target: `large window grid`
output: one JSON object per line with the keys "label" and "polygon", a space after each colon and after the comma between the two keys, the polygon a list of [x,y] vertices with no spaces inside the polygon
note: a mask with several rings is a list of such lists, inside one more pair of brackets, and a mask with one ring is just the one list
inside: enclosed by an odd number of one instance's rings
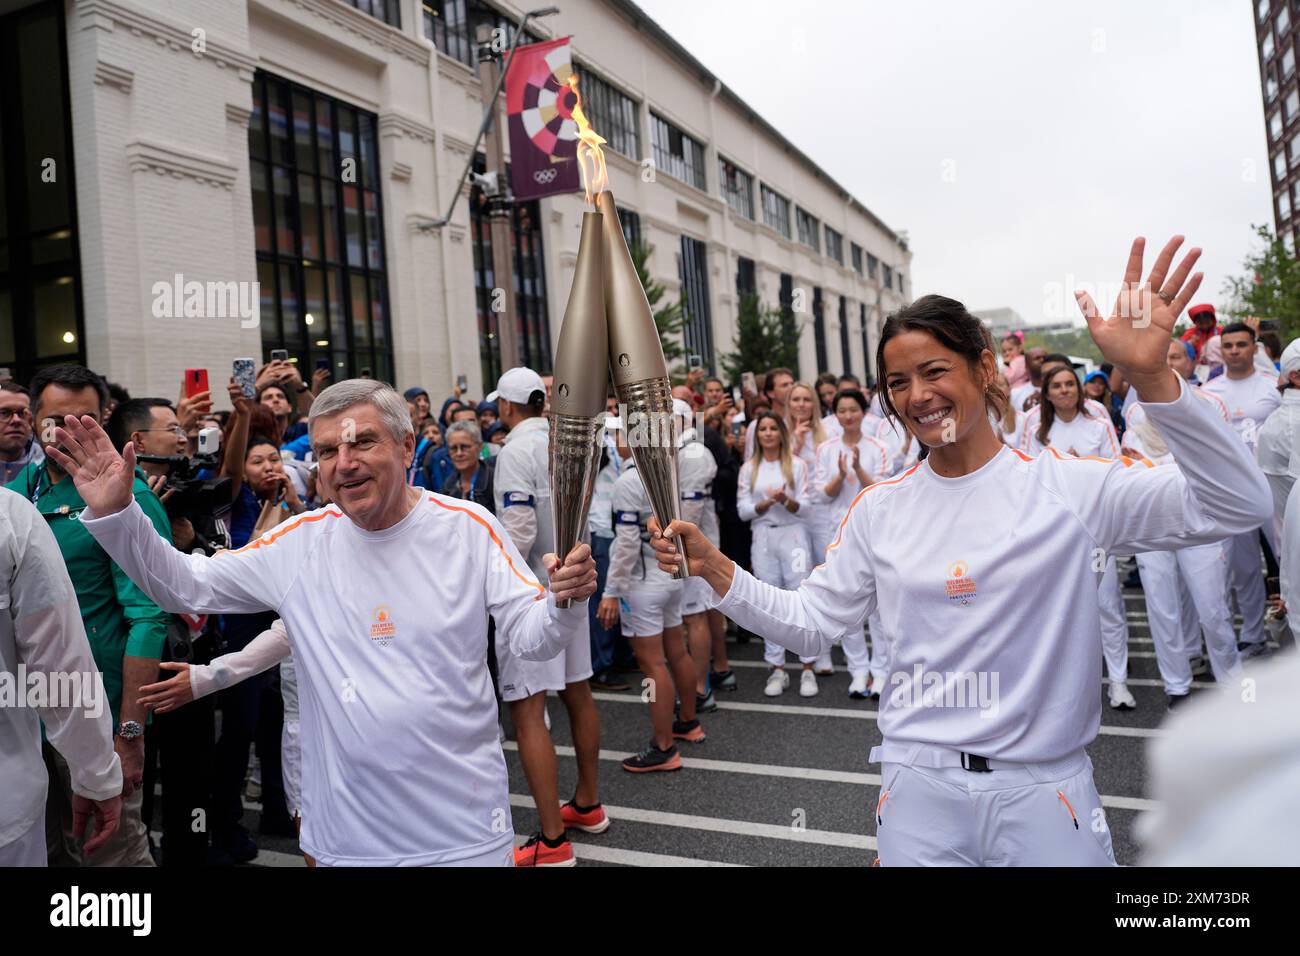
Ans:
{"label": "large window grid", "polygon": [[850,349],[850,345],[848,313],[848,304],[846,298],[840,295],[838,316],[840,325],[840,336],[842,367],[843,374],[852,374],[852,363]]}
{"label": "large window grid", "polygon": [[888,289],[892,289],[894,284],[893,273],[893,268],[886,264],[882,264],[882,279],[884,287]]}
{"label": "large window grid", "polygon": [[824,300],[821,287],[814,287],[813,293],[813,309],[816,368],[818,374],[828,371],[829,364],[825,330]]}
{"label": "large window grid", "polygon": [[653,158],[657,168],[703,191],[707,189],[704,162],[704,148],[702,144],[666,120],[652,112],[650,116]]}
{"label": "large window grid", "polygon": [[756,269],[754,260],[746,257],[737,257],[736,288],[738,301],[743,300],[746,296],[757,295]]}
{"label": "large window grid", "polygon": [[[483,24],[502,30],[508,48],[518,24],[479,0],[425,0],[422,4],[423,34],[443,53],[471,67],[477,67],[476,37],[478,27]],[[540,37],[526,30],[519,46],[538,41]]]}
{"label": "large window grid", "polygon": [[874,255],[867,253],[867,275],[870,280],[875,281],[878,273],[879,261]]}
{"label": "large window grid", "polygon": [[400,29],[401,25],[400,8],[401,0],[344,0],[344,2],[357,9],[374,17],[391,26]]}
{"label": "large window grid", "polygon": [[708,280],[707,248],[704,242],[682,235],[679,262],[679,270],[685,319],[683,326],[683,336],[688,358],[692,355],[700,356],[704,367],[711,373],[714,368],[714,352]]}
{"label": "large window grid", "polygon": [[[85,363],[84,331],[66,57],[63,4],[46,3],[0,18],[0,365],[7,366],[16,382],[26,382],[39,366],[65,362]],[[54,161],[55,179],[45,181],[46,158]]]}
{"label": "large window grid", "polygon": [[843,264],[843,238],[841,234],[828,226],[825,227],[826,249],[826,255],[841,265]]}
{"label": "large window grid", "polygon": [[639,138],[638,107],[637,102],[585,67],[579,66],[579,78],[584,112],[592,126],[607,142],[609,147],[627,157],[638,160],[641,156]]}
{"label": "large window grid", "polygon": [[622,207],[616,207],[617,213],[626,243],[629,249],[634,251],[642,245],[642,234],[640,217],[638,213]]}
{"label": "large window grid", "polygon": [[863,249],[855,243],[850,243],[851,264],[854,271],[861,275],[864,273],[863,255]]}
{"label": "large window grid", "polygon": [[719,156],[719,182],[722,195],[730,208],[738,215],[750,220],[754,220],[753,199],[753,178],[743,170]]}
{"label": "large window grid", "polygon": [[764,184],[760,184],[760,191],[763,207],[764,223],[786,238],[791,238],[790,201]]}
{"label": "large window grid", "polygon": [[285,348],[307,378],[315,361],[327,358],[336,379],[367,374],[392,382],[393,362],[387,291],[376,116],[259,70],[253,85],[254,110],[248,126],[263,349]]}
{"label": "large window grid", "polygon": [[[510,237],[516,312],[515,331],[520,362],[540,374],[550,374],[552,362],[539,202],[534,201],[512,203]],[[470,202],[472,245],[482,381],[494,384],[503,370],[500,356],[499,323],[503,314],[493,309],[502,299],[496,292],[500,285],[494,270],[493,249],[487,196],[477,187],[472,187]],[[481,174],[486,167],[484,154],[477,154],[474,167]]]}
{"label": "large window grid", "polygon": [[821,249],[820,232],[821,228],[819,220],[801,208],[796,205],[796,222],[799,242],[820,253]]}
{"label": "large window grid", "polygon": [[794,366],[797,372],[798,366],[797,354],[799,337],[798,323],[793,308],[793,279],[791,275],[782,273],[779,278],[779,306],[783,327],[788,341],[795,343],[796,355]]}

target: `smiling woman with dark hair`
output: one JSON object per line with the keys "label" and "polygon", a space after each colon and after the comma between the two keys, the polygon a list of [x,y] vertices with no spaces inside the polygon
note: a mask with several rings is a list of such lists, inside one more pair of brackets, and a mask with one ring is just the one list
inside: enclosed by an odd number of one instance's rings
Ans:
{"label": "smiling woman with dark hair", "polygon": [[[1189,273],[1200,252],[1194,249],[1171,271],[1180,236],[1161,251],[1145,284],[1142,280],[1143,240],[1135,241],[1112,318],[1104,319],[1086,293],[1077,297],[1100,353],[1123,370],[1177,455],[1178,468],[1147,468],[1127,460],[1073,459],[1048,453],[1034,458],[1003,445],[989,421],[1005,400],[994,353],[982,325],[958,301],[926,295],[886,320],[877,355],[887,412],[930,450],[924,462],[859,492],[822,564],[793,592],[763,584],[725,558],[690,523],[673,521],[666,533],[681,536],[692,573],[702,575],[721,598],[718,608],[742,626],[801,654],[816,654],[877,609],[892,653],[889,687],[881,698],[878,725],[885,741],[869,758],[882,763],[882,788],[875,812],[880,863],[888,865],[1114,865],[1111,841],[1085,749],[1099,732],[1100,642],[1096,554],[1187,546],[1255,526],[1267,515],[1264,479],[1225,423],[1191,395],[1166,363],[1166,346],[1175,321],[1202,279]],[[654,546],[665,569],[678,559],[671,537],[656,536]]]}

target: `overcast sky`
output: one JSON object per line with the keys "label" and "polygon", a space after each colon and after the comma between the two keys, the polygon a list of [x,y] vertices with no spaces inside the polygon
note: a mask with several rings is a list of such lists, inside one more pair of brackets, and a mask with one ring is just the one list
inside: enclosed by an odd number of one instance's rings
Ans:
{"label": "overcast sky", "polygon": [[1270,180],[1250,1],[1244,0],[928,0],[781,0],[637,0],[641,7],[737,93],[889,225],[910,234],[914,295],[941,291],[978,310],[1010,305],[1031,323],[1077,314],[1069,288],[1085,282],[1110,286],[1119,280],[1132,236],[1147,235],[1149,249],[1177,231],[1204,248],[1205,281],[1198,298],[1225,305],[1222,283],[1254,245],[1251,223],[1272,223]]}

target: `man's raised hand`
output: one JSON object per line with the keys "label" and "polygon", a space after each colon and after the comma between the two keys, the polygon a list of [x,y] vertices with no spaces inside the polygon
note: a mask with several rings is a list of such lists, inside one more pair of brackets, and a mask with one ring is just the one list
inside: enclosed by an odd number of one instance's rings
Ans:
{"label": "man's raised hand", "polygon": [[133,444],[128,442],[122,455],[118,453],[99,424],[89,416],[79,419],[67,415],[62,426],[55,429],[56,445],[48,446],[47,453],[57,466],[72,477],[76,489],[96,517],[103,517],[125,509],[131,503],[136,459]]}

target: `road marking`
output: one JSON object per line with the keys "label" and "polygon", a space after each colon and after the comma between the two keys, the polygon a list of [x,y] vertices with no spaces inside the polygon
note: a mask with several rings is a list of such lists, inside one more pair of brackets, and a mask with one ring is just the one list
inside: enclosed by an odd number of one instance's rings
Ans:
{"label": "road marking", "polygon": [[[235,864],[240,866],[286,868],[306,868],[306,863],[302,855],[296,854],[290,854],[263,848],[259,848],[258,856],[248,864]],[[156,845],[160,845],[163,837],[162,831],[152,831],[151,834]]]}
{"label": "road marking", "polygon": [[[841,708],[717,701],[717,706],[723,710],[728,710],[803,716],[835,717],[864,720],[878,720],[878,713],[874,710]],[[1117,736],[1142,737],[1159,737],[1164,735],[1159,729],[1102,725],[1099,733]],[[643,704],[639,693],[622,694],[592,691],[592,697],[597,700],[622,703]],[[558,696],[552,691],[547,695]]]}
{"label": "road marking", "polygon": [[[774,839],[792,842],[871,850],[876,848],[876,838],[867,835],[796,828],[790,825],[778,825],[612,805],[606,804],[604,808],[612,820],[619,820],[680,828]],[[510,804],[517,807],[536,808],[532,796],[511,793]]]}
{"label": "road marking", "polygon": [[[771,777],[796,779],[879,787],[882,781],[880,774],[761,764],[705,758],[683,757],[683,767],[690,769]],[[1102,795],[1103,806],[1135,810],[1152,810],[1158,806],[1157,802],[1146,798]],[[634,754],[601,749],[598,754],[601,760],[619,762]],[[574,747],[558,745],[554,748],[559,756],[576,757]],[[518,752],[517,742],[507,740],[502,746],[505,751]]]}

